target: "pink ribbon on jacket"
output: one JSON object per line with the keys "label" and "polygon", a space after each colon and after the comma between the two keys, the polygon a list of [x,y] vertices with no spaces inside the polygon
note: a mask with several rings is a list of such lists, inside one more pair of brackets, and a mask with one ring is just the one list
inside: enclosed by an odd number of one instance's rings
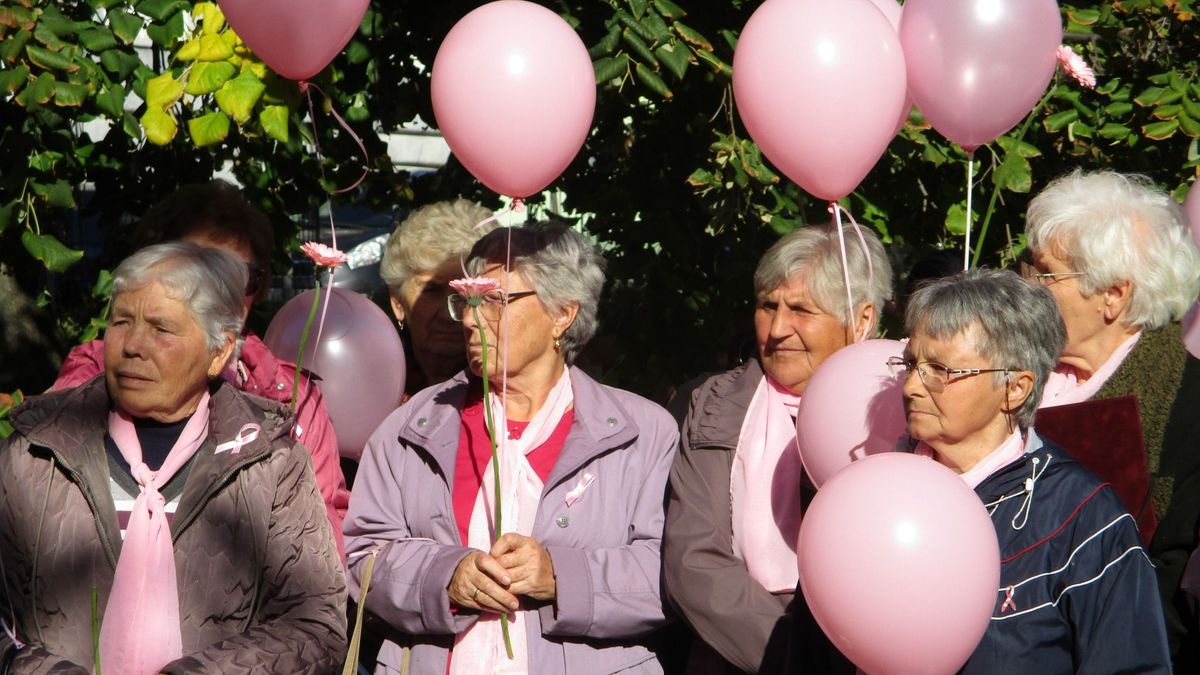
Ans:
{"label": "pink ribbon on jacket", "polygon": [[118,560],[111,593],[104,613],[99,640],[101,671],[109,675],[150,675],[161,672],[166,665],[183,655],[177,580],[172,539],[165,511],[166,499],[158,492],[192,457],[208,436],[209,395],[206,391],[161,467],[154,472],[144,462],[135,426],[127,413],[116,409],[109,414],[108,433],[128,463],[140,489],[133,508]]}

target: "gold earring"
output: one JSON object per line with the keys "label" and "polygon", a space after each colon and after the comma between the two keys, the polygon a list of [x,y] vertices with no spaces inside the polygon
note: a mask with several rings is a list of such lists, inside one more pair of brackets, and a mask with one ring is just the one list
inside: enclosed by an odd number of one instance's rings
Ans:
{"label": "gold earring", "polygon": [[561,352],[561,337],[556,336],[554,340],[554,350],[557,352]]}
{"label": "gold earring", "polygon": [[402,332],[405,328],[405,322],[402,318],[397,320],[398,330]]}

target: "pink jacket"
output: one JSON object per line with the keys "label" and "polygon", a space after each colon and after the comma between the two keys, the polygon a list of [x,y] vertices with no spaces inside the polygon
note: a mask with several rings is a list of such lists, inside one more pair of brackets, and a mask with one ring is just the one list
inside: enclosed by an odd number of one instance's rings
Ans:
{"label": "pink jacket", "polygon": [[[318,485],[340,555],[345,559],[342,525],[349,503],[349,495],[341,469],[336,438],[320,390],[314,386],[305,391],[302,379],[301,400],[297,410],[293,435],[310,453]],[[277,358],[255,334],[247,333],[240,354],[235,385],[241,391],[284,403],[290,402],[296,368],[294,364]],[[97,339],[76,347],[69,353],[51,390],[60,390],[80,385],[104,372],[104,340]]]}

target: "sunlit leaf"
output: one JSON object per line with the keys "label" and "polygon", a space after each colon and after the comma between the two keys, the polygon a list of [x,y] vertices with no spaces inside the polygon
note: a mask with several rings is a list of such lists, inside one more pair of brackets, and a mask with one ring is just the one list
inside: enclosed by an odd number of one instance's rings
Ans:
{"label": "sunlit leaf", "polygon": [[181,97],[184,91],[184,85],[168,71],[147,81],[146,103],[149,108],[164,108],[174,105]]}
{"label": "sunlit leaf", "polygon": [[216,94],[216,99],[220,109],[228,114],[239,124],[243,124],[249,119],[254,107],[260,99],[265,87],[261,80],[250,71],[245,69],[235,78],[226,82]]}
{"label": "sunlit leaf", "polygon": [[153,144],[163,146],[169,144],[175,137],[178,131],[178,126],[174,116],[167,113],[161,108],[149,107],[140,119],[140,123],[147,140]]}
{"label": "sunlit leaf", "polygon": [[288,117],[288,111],[285,106],[277,105],[270,105],[263,108],[259,115],[259,120],[265,133],[282,143],[287,143],[289,138]]}
{"label": "sunlit leaf", "polygon": [[39,105],[44,104],[50,100],[54,93],[54,87],[55,79],[51,74],[43,72],[32,82],[28,83],[25,87],[15,98],[19,105],[29,108],[32,105]]}
{"label": "sunlit leaf", "polygon": [[199,117],[188,120],[188,130],[194,145],[199,148],[223,142],[227,138],[231,124],[229,116],[222,112],[211,112]]}
{"label": "sunlit leaf", "polygon": [[55,82],[54,89],[54,97],[55,105],[61,107],[80,107],[88,98],[90,93],[87,86],[65,82]]}
{"label": "sunlit leaf", "polygon": [[201,95],[211,93],[220,89],[236,74],[236,67],[226,61],[214,62],[197,61],[191,68],[184,91],[192,95]]}

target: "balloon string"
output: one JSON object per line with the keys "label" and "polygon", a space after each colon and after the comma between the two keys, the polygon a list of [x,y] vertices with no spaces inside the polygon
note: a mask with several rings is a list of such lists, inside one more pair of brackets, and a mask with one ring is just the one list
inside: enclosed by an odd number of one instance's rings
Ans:
{"label": "balloon string", "polygon": [[969,151],[967,155],[966,217],[966,222],[964,244],[963,271],[967,271],[970,267],[971,237],[971,231],[973,216],[972,195],[973,197],[973,151]]}
{"label": "balloon string", "polygon": [[[345,121],[331,104],[330,112],[338,123],[357,144],[363,157],[364,167],[362,173],[352,184],[347,187],[333,190],[333,194],[341,194],[355,189],[367,176],[369,169],[369,155],[362,140]],[[300,91],[306,95],[310,114],[310,123],[313,129],[313,139],[323,179],[325,177],[323,159],[317,135],[316,118],[310,89],[316,89],[327,101],[331,98],[318,86],[305,81],[299,82]],[[336,240],[333,245],[336,247]]]}
{"label": "balloon string", "polygon": [[481,228],[485,225],[492,222],[497,222],[500,216],[509,214],[515,212],[520,212],[524,210],[524,203],[522,199],[518,198],[514,198],[510,206],[505,207],[476,224],[473,229],[477,230]]}
{"label": "balloon string", "polygon": [[[850,212],[835,202],[831,202],[830,210],[834,213],[839,236],[844,279],[847,293],[849,328],[854,336],[853,320],[854,311],[851,286],[849,276],[849,268],[848,257],[845,246],[841,216],[844,212],[852,225],[859,241],[867,263],[868,273],[868,281],[867,288],[871,289],[874,285],[874,276],[873,263],[867,243],[860,226]],[[862,335],[855,337],[854,341],[858,342],[866,339],[868,331],[864,331]]]}

